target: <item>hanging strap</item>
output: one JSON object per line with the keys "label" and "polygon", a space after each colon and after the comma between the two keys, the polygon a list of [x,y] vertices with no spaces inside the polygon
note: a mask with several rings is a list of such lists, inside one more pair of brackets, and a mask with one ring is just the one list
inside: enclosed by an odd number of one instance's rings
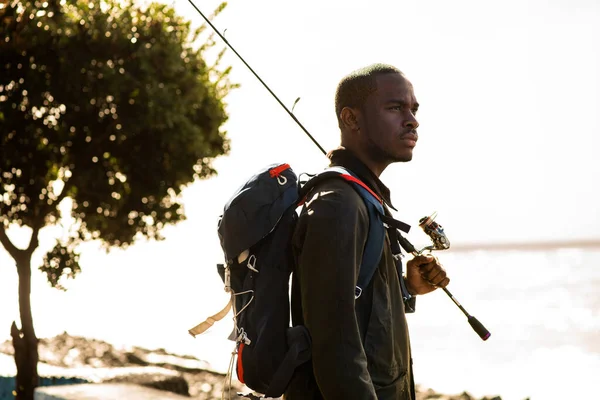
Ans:
{"label": "hanging strap", "polygon": [[390,239],[391,247],[392,252],[398,276],[400,283],[402,295],[404,300],[405,308],[405,312],[415,312],[415,303],[416,298],[410,294],[406,286],[406,285],[403,273],[402,256],[399,240],[400,234],[396,228],[391,226],[387,228],[388,230],[388,235]]}
{"label": "hanging strap", "polygon": [[211,327],[215,322],[219,321],[225,317],[231,309],[232,305],[233,298],[230,299],[226,306],[220,311],[216,314],[207,318],[207,319],[199,324],[188,331],[193,337],[203,333]]}
{"label": "hanging strap", "polygon": [[395,219],[387,215],[383,214],[381,216],[382,221],[389,227],[394,227],[392,228],[398,229],[405,233],[409,233],[411,226],[401,221]]}

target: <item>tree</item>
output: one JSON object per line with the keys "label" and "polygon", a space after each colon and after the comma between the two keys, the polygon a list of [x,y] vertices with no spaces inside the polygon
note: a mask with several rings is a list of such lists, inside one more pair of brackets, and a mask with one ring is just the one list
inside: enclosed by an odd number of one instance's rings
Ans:
{"label": "tree", "polygon": [[[43,0],[39,1],[9,0],[0,4],[0,241],[15,261],[19,279],[20,330],[14,322],[11,328],[17,368],[17,399],[33,399],[33,390],[38,381],[37,367],[38,351],[30,303],[31,257],[42,229],[69,220],[73,221],[70,237],[57,239],[56,246],[47,253],[40,268],[47,274],[50,285],[61,288],[61,277],[74,277],[80,270],[76,245],[86,240],[100,240],[106,248],[128,246],[141,237],[161,239],[160,230],[166,224],[173,224],[185,219],[179,196],[183,187],[196,179],[206,178],[216,173],[211,164],[214,158],[228,152],[229,144],[221,125],[227,120],[224,98],[235,85],[228,80],[230,67],[220,70],[219,65],[224,50],[216,53],[212,36],[202,36],[205,25],[194,31],[171,7],[154,3],[142,9],[131,0]],[[24,250],[14,245],[8,234],[9,227],[19,227],[31,233],[29,244]],[[70,198],[71,212],[63,215],[59,203]],[[204,45],[193,47],[200,37],[205,39]],[[215,61],[210,65],[204,60],[212,54]],[[224,2],[214,13],[213,18],[226,6]]]}

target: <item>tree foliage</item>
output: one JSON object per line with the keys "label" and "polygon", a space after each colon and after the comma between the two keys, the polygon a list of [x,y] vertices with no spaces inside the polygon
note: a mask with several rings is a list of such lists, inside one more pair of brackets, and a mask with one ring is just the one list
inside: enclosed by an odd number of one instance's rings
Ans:
{"label": "tree foliage", "polygon": [[198,178],[205,178],[215,173],[210,160],[228,152],[228,141],[221,127],[227,118],[223,98],[233,86],[228,79],[229,68],[219,71],[220,53],[212,66],[204,60],[214,42],[192,47],[203,28],[191,32],[191,26],[166,5],[154,3],[142,9],[131,0],[57,0],[35,1],[13,0],[0,7],[0,221],[4,227],[14,224],[31,227],[36,233],[43,226],[57,223],[61,216],[57,206],[64,197],[72,198],[72,215],[78,228],[66,242],[62,241],[45,257],[43,269],[54,286],[64,270],[74,275],[79,269],[74,247],[82,240],[100,239],[108,246],[127,246],[139,236],[159,238],[163,225],[181,221],[185,217],[178,197],[183,186]]}
{"label": "tree foliage", "polygon": [[[81,269],[76,248],[83,240],[100,239],[106,247],[130,245],[139,237],[160,238],[161,227],[185,219],[180,200],[181,189],[192,181],[216,174],[210,162],[230,149],[222,125],[227,119],[224,98],[234,86],[228,81],[229,68],[220,69],[219,64],[224,51],[215,52],[211,35],[203,45],[194,47],[204,27],[192,32],[190,23],[177,16],[171,7],[154,3],[142,8],[130,0],[5,0],[0,5],[0,242],[15,260],[19,278],[20,330],[14,322],[11,327],[17,369],[16,392],[18,400],[33,400],[33,387],[38,385],[37,365],[38,353],[30,302],[31,280],[31,256],[39,243],[38,236],[42,227],[60,224],[70,227],[68,231],[45,256],[41,267],[52,286],[61,288],[61,276],[74,277]],[[31,238],[26,248],[16,248],[6,232],[11,225],[31,228]],[[71,206],[67,215],[61,214],[66,208],[58,205],[68,198]],[[210,65],[205,61],[212,50],[215,61]],[[215,16],[225,7],[224,3],[216,10]]]}

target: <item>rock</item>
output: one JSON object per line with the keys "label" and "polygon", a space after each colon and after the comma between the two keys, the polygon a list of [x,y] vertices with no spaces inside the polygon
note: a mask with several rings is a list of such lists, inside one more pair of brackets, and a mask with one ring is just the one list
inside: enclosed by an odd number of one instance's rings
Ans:
{"label": "rock", "polygon": [[[71,336],[66,332],[53,338],[39,340],[40,366],[51,366],[51,375],[57,375],[73,377],[67,379],[80,379],[90,382],[131,383],[191,397],[195,400],[221,400],[223,391],[226,398],[230,392],[234,399],[237,393],[251,393],[252,391],[239,382],[234,376],[226,380],[225,374],[211,371],[209,364],[192,356],[170,354],[165,349],[150,350],[138,347],[120,349],[100,340]],[[455,395],[442,394],[430,389],[416,386],[417,400],[478,400],[466,392]],[[13,354],[12,342],[8,341],[0,344],[0,352],[9,355]],[[479,400],[502,400],[498,395],[494,397],[484,397]]]}
{"label": "rock", "polygon": [[[150,350],[138,347],[120,349],[103,341],[70,335],[66,333],[51,338],[39,340],[40,365],[48,365],[66,375],[72,371],[74,376],[83,376],[89,382],[124,383],[132,383],[192,397],[196,400],[204,400],[221,399],[222,391],[226,388],[225,375],[209,369],[209,364],[192,356],[170,354],[165,349]],[[239,391],[247,392],[251,391],[234,378],[231,381],[231,392],[234,396]],[[11,356],[13,352],[12,344],[8,341],[0,344],[0,352]]]}
{"label": "rock", "polygon": [[103,381],[103,383],[132,383],[151,388],[167,391],[181,395],[190,396],[189,391],[189,386],[187,380],[181,375],[175,376],[171,376],[159,374],[129,374],[120,376]]}
{"label": "rock", "polygon": [[[416,388],[416,400],[478,400],[466,391],[459,394],[455,395],[442,394],[437,392],[430,388],[424,390],[421,386],[417,385]],[[484,397],[479,400],[503,400],[498,396],[493,397]]]}
{"label": "rock", "polygon": [[127,362],[133,364],[137,365],[146,366],[150,364],[137,355],[132,352],[127,352],[126,355]]}
{"label": "rock", "polygon": [[59,399],[68,400],[98,400],[115,399],[138,400],[185,400],[190,398],[168,392],[127,383],[105,383],[97,384],[82,384],[68,385],[38,388],[35,391],[35,400],[55,400]]}

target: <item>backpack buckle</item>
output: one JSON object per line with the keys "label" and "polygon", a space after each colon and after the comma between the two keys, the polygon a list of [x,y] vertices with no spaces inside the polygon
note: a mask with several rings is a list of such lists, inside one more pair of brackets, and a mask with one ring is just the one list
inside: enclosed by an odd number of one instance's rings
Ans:
{"label": "backpack buckle", "polygon": [[256,257],[255,255],[251,255],[248,260],[247,265],[248,268],[253,271],[257,273],[259,273],[259,272],[255,267],[256,261]]}
{"label": "backpack buckle", "polygon": [[393,256],[394,260],[398,261],[402,259],[403,257],[404,259],[404,254],[400,252],[401,253],[395,254],[393,254]]}
{"label": "backpack buckle", "polygon": [[240,343],[242,342],[246,345],[250,345],[252,341],[249,339],[246,333],[243,328],[242,328],[239,335],[236,340],[236,343]]}
{"label": "backpack buckle", "polygon": [[355,300],[359,298],[361,296],[362,292],[362,288],[361,288],[358,286],[356,286],[355,289]]}
{"label": "backpack buckle", "polygon": [[224,275],[225,289],[224,287],[225,292],[230,293],[231,291],[231,282],[230,271],[230,267],[231,266],[227,265],[224,270]]}

